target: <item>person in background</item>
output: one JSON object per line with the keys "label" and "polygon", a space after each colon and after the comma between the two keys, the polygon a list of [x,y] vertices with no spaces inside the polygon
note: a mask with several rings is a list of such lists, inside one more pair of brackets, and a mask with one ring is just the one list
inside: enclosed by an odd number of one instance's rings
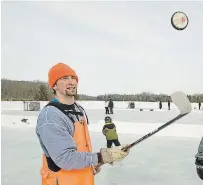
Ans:
{"label": "person in background", "polygon": [[114,114],[113,113],[114,104],[111,98],[109,101],[109,102],[108,106],[110,110],[110,114]]}
{"label": "person in background", "polygon": [[121,145],[118,139],[118,135],[117,133],[115,124],[113,123],[111,117],[107,116],[106,118],[105,116],[105,125],[103,126],[102,133],[106,136],[107,144],[107,148],[111,148],[113,143],[114,143],[115,146],[121,146]]}
{"label": "person in background", "polygon": [[94,175],[100,171],[102,165],[107,163],[111,164],[117,161],[121,161],[128,155],[129,151],[123,151],[121,147],[105,148],[101,148],[99,152],[92,152],[91,141],[87,125],[88,123],[88,118],[85,111],[82,106],[75,101],[75,96],[77,95],[78,77],[75,71],[69,66],[63,63],[58,63],[49,70],[48,77],[49,86],[53,91],[55,96],[40,112],[37,120],[36,129],[36,133],[43,152],[42,159],[42,166],[40,172],[41,173],[42,185],[94,185]]}
{"label": "person in background", "polygon": [[107,100],[105,102],[105,114],[109,114],[109,110],[108,105],[109,104]]}
{"label": "person in background", "polygon": [[199,111],[201,108],[201,102],[200,100],[198,104],[199,106]]}
{"label": "person in background", "polygon": [[197,173],[200,179],[203,180],[203,136],[202,138],[199,145],[198,152],[195,156],[195,160],[196,168]]}
{"label": "person in background", "polygon": [[160,99],[159,105],[159,109],[162,109],[162,101]]}
{"label": "person in background", "polygon": [[168,100],[168,110],[170,110],[170,100]]}

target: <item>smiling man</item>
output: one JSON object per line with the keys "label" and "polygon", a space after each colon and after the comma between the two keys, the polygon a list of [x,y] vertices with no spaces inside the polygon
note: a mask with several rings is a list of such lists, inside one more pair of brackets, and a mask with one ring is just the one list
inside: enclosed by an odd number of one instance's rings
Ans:
{"label": "smiling man", "polygon": [[122,160],[128,155],[129,151],[124,152],[120,149],[123,147],[103,148],[97,153],[93,153],[92,150],[90,138],[87,125],[88,123],[88,119],[84,109],[79,104],[75,102],[75,97],[77,93],[78,77],[75,71],[67,65],[62,63],[58,63],[51,68],[48,75],[49,81],[49,86],[54,90],[55,98],[48,103],[42,110],[39,115],[37,122],[36,131],[38,137],[43,151],[43,162],[41,170],[42,185],[94,185],[94,175],[100,171],[100,166],[106,163],[112,164],[111,163]]}

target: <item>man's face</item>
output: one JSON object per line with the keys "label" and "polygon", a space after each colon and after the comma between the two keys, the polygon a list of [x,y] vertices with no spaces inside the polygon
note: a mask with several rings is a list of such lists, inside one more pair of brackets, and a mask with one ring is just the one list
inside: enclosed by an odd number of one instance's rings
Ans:
{"label": "man's face", "polygon": [[61,94],[69,96],[75,96],[77,92],[77,82],[75,77],[71,76],[67,76],[67,77],[60,78],[56,83],[56,84],[53,88],[57,93],[57,91]]}

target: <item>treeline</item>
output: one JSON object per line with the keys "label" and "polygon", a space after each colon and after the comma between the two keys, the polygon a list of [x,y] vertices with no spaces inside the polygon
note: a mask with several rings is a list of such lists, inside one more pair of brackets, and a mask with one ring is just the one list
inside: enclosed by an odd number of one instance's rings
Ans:
{"label": "treeline", "polygon": [[[47,101],[53,98],[53,93],[51,89],[49,88],[47,83],[39,81],[18,81],[5,79],[1,79],[1,100],[4,101]],[[142,101],[151,102],[164,101],[162,102],[168,101],[169,97],[169,95],[165,94],[154,94],[143,92],[144,93],[136,94],[108,94],[96,96],[90,96],[83,94],[78,94],[76,98],[79,100],[83,100],[102,101],[110,99],[114,101]],[[196,94],[192,95],[188,95],[189,101],[194,102],[203,101],[203,94]]]}

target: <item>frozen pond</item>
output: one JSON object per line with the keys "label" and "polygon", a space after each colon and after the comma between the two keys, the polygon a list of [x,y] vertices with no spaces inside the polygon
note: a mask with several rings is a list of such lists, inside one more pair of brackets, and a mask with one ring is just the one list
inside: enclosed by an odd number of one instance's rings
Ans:
{"label": "frozen pond", "polygon": [[[132,149],[128,157],[123,161],[113,166],[104,165],[100,173],[95,178],[95,185],[172,185],[200,185],[202,182],[197,175],[194,161],[200,139],[203,134],[203,111],[195,110],[186,117],[170,126],[167,130],[144,141]],[[39,171],[41,166],[41,150],[35,132],[36,117],[39,112],[7,111],[2,111],[2,118],[2,185],[34,185],[41,184]],[[134,110],[117,110],[113,116],[119,131],[119,136],[121,143],[130,143],[137,139],[152,129],[174,117],[178,113],[177,110],[165,111],[155,111],[151,112],[147,111],[142,112]],[[93,151],[97,151],[106,145],[105,139],[100,130],[104,116],[103,110],[93,110],[87,110],[90,121],[89,130],[90,128],[93,148]],[[21,118],[27,118],[30,122],[29,126],[20,122]]]}

